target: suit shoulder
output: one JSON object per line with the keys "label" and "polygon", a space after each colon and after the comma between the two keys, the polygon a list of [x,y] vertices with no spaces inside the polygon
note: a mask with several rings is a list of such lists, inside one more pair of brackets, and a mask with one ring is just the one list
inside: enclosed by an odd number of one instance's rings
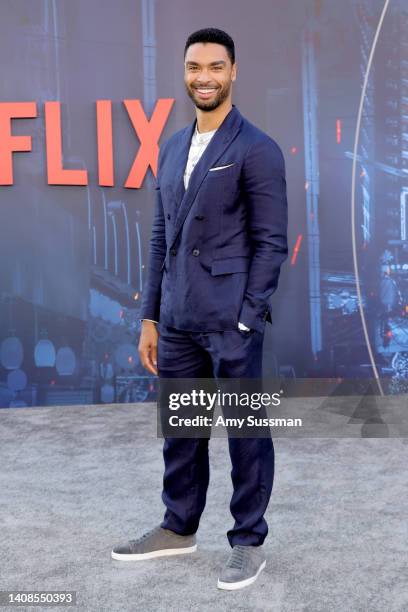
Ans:
{"label": "suit shoulder", "polygon": [[268,151],[272,154],[276,154],[278,157],[283,158],[283,153],[281,148],[275,139],[259,128],[248,120],[244,118],[243,125],[243,134],[248,144],[248,148],[255,149],[261,148],[262,149]]}
{"label": "suit shoulder", "polygon": [[190,126],[185,126],[185,127],[178,130],[171,135],[165,142],[166,146],[171,146],[177,144],[180,139],[186,134],[190,128]]}
{"label": "suit shoulder", "polygon": [[246,150],[245,158],[248,163],[252,161],[258,161],[262,160],[267,161],[274,166],[282,169],[285,173],[285,159],[281,148],[275,139],[274,139],[265,132],[247,120],[244,120],[243,133]]}
{"label": "suit shoulder", "polygon": [[174,133],[168,138],[163,141],[160,146],[160,152],[163,157],[165,156],[167,151],[172,147],[177,144],[181,137],[184,135],[185,131],[189,129],[188,126],[183,128],[182,128]]}

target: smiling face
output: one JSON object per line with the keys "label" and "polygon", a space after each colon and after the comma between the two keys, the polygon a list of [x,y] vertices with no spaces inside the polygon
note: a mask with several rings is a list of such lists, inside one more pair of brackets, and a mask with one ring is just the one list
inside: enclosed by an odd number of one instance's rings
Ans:
{"label": "smiling face", "polygon": [[236,64],[232,64],[225,46],[215,43],[194,43],[188,47],[185,58],[184,67],[184,80],[187,93],[197,108],[203,111],[211,111],[217,108],[226,100],[231,101],[231,87],[232,83],[236,78]]}

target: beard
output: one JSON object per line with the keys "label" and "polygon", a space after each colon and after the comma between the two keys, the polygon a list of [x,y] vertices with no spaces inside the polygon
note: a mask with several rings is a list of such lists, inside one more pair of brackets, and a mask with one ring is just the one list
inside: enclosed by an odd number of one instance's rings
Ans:
{"label": "beard", "polygon": [[220,88],[215,92],[215,97],[211,100],[202,100],[197,97],[195,91],[194,87],[189,86],[185,83],[186,90],[188,95],[193,102],[196,107],[202,111],[209,112],[214,110],[223,103],[228,96],[231,88],[231,84],[226,85]]}

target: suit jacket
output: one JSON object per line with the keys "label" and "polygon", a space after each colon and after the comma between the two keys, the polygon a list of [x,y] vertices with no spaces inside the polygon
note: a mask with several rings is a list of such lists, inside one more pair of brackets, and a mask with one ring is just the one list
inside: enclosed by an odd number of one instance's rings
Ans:
{"label": "suit jacket", "polygon": [[287,206],[284,156],[276,142],[241,115],[234,105],[215,133],[195,167],[186,191],[183,178],[196,121],[176,133],[162,145],[159,153],[155,207],[149,254],[148,275],[142,298],[141,316],[181,330],[210,332],[237,329],[238,321],[263,333],[266,320],[272,323],[269,299],[277,288],[281,265],[288,256],[287,235]]}

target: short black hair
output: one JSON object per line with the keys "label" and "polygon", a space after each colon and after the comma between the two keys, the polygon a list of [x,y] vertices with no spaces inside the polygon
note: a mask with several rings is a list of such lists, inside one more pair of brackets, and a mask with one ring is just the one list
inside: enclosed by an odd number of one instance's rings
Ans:
{"label": "short black hair", "polygon": [[185,58],[188,47],[193,44],[198,43],[216,43],[222,45],[226,48],[227,52],[232,64],[235,64],[235,47],[233,39],[226,32],[216,28],[206,28],[193,32],[187,39],[184,50],[184,58]]}

